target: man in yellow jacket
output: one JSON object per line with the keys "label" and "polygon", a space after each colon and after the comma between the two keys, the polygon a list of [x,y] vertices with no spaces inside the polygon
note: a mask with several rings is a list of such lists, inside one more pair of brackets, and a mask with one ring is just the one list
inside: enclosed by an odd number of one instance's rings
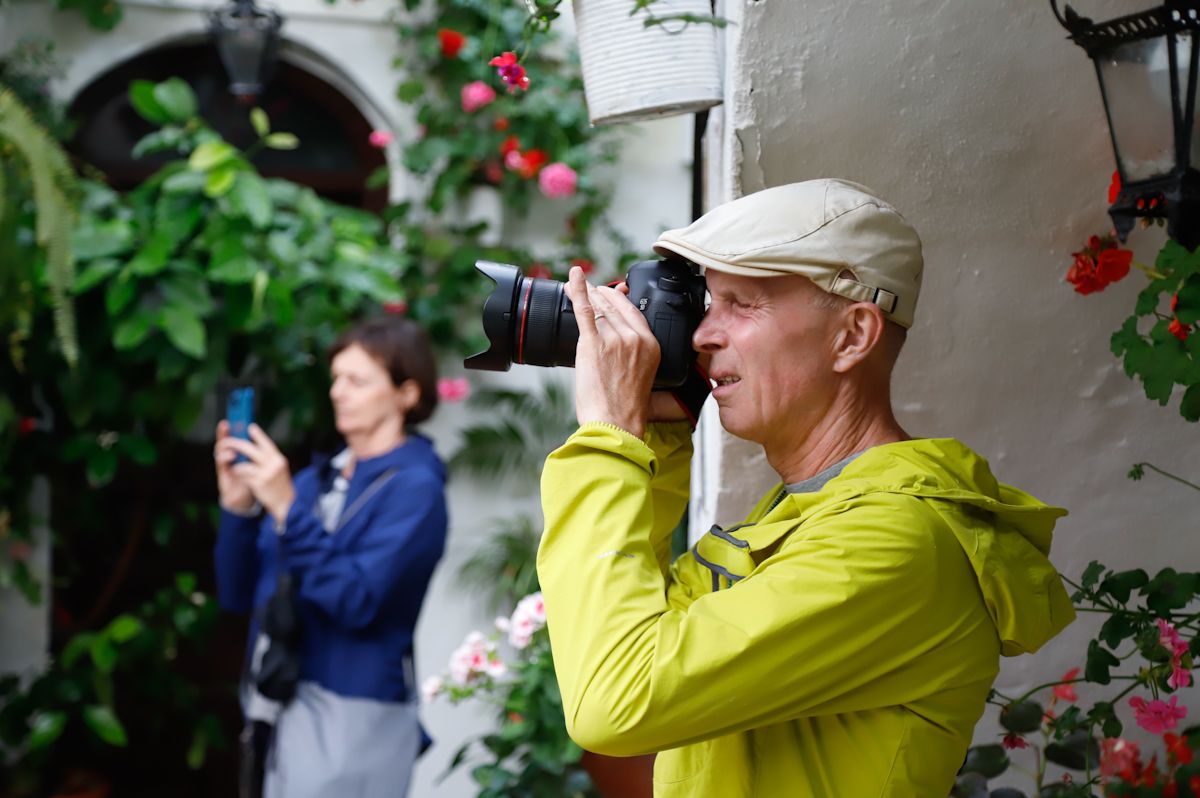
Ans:
{"label": "man in yellow jacket", "polygon": [[537,561],[568,730],[584,749],[619,756],[655,753],[654,793],[657,798],[692,796],[774,798],[947,796],[998,669],[999,656],[1037,650],[1075,616],[1048,554],[1054,523],[1064,513],[994,479],[985,460],[955,439],[911,439],[892,415],[890,376],[914,313],[923,265],[920,240],[900,214],[861,186],[836,179],[779,186],[720,206],[685,229],[665,232],[655,247],[660,252],[704,267],[712,303],[692,342],[707,361],[722,425],[732,434],[760,444],[780,480],[740,525],[709,530],[687,554],[669,563],[669,536],[688,500],[691,430],[651,388],[660,354],[645,319],[619,290],[589,286],[576,268],[567,284],[580,332],[576,364],[578,430],[547,461],[541,485],[546,526]]}

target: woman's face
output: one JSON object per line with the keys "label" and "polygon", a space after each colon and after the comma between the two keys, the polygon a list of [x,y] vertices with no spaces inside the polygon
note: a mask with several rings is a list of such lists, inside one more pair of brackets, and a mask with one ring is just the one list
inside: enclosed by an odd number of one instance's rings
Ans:
{"label": "woman's face", "polygon": [[380,363],[358,344],[352,344],[334,356],[331,362],[332,382],[330,396],[335,415],[335,427],[344,436],[368,435],[382,428],[403,429],[405,417],[420,396],[415,381],[408,380],[400,387],[394,385],[388,372]]}

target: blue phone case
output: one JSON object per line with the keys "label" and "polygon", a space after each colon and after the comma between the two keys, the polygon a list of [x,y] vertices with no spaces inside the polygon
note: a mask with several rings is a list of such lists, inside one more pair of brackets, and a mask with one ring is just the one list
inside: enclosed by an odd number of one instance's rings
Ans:
{"label": "blue phone case", "polygon": [[[249,426],[254,422],[254,390],[251,386],[232,389],[227,397],[226,418],[230,427],[230,434],[235,437],[250,441]],[[249,461],[244,455],[239,454],[235,459],[235,463]]]}

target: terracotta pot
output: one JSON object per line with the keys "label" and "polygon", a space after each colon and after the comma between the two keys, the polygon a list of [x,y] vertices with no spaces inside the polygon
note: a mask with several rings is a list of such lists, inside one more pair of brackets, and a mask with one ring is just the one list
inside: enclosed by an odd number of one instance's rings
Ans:
{"label": "terracotta pot", "polygon": [[584,751],[580,763],[604,798],[652,798],[653,794],[652,778],[654,758],[654,754],[634,757],[613,757]]}

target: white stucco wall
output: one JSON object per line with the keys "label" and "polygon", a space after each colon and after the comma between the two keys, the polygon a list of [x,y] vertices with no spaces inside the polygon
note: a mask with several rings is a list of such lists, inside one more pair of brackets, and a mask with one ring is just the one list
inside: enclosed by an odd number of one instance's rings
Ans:
{"label": "white stucco wall", "polygon": [[[1062,572],[1076,578],[1093,558],[1118,567],[1195,569],[1200,562],[1195,516],[1200,496],[1159,477],[1133,484],[1124,477],[1131,464],[1144,459],[1196,481],[1199,428],[1178,417],[1177,400],[1165,409],[1149,401],[1109,352],[1109,338],[1132,310],[1134,296],[1144,283],[1138,272],[1099,295],[1080,297],[1063,280],[1071,255],[1088,235],[1109,230],[1105,198],[1113,159],[1094,73],[1082,50],[1067,41],[1046,2],[915,0],[846,3],[835,0],[754,0],[724,4],[733,25],[727,30],[726,106],[710,151],[710,203],[791,181],[840,176],[867,184],[898,207],[924,236],[926,269],[916,324],[897,370],[894,400],[902,422],[913,436],[957,436],[989,458],[998,476],[1071,511],[1058,527],[1052,558]],[[705,453],[692,518],[728,522],[765,486],[766,470],[739,446]],[[1006,661],[997,687],[1017,692],[1082,664],[1092,625],[1081,620],[1036,656]],[[1081,0],[1073,6],[1100,20],[1155,4]],[[1151,264],[1163,238],[1156,230],[1130,236],[1139,261]],[[1200,713],[1200,693],[1192,689],[1181,698]],[[985,722],[977,739],[989,739],[995,727]],[[715,492],[726,480],[736,480],[725,497]]]}
{"label": "white stucco wall", "polygon": [[[411,129],[409,109],[394,98],[398,76],[390,64],[397,52],[396,33],[386,16],[400,5],[394,0],[362,0],[329,4],[321,0],[283,0],[271,4],[285,15],[283,56],[325,78],[350,98],[373,125],[395,131],[401,141]],[[56,42],[58,54],[66,60],[67,74],[54,88],[67,100],[103,71],[147,49],[172,40],[203,35],[206,11],[220,2],[125,0],[125,20],[111,33],[97,33],[86,26],[77,14],[53,12],[46,3],[0,6],[0,54],[26,35],[49,37]],[[533,490],[505,499],[512,487],[454,479],[449,488],[451,523],[447,553],[433,580],[417,631],[418,673],[421,678],[443,671],[450,655],[470,629],[490,630],[492,616],[484,612],[478,600],[462,591],[455,576],[461,563],[485,540],[493,519],[519,512],[539,513]],[[612,221],[634,246],[647,250],[661,229],[683,225],[690,220],[691,118],[673,118],[624,128],[625,154],[609,173],[615,184]],[[450,757],[463,741],[491,729],[492,709],[468,706],[452,708],[440,701],[424,711],[425,722],[437,743],[419,763],[410,794],[423,797],[460,798],[477,793],[465,767],[438,783]],[[47,638],[45,610],[26,610],[0,596],[0,667],[33,668],[44,659]],[[563,214],[551,201],[537,201],[534,223],[499,229],[493,238],[551,253],[562,228]],[[457,448],[458,430],[473,420],[464,405],[444,405],[426,428],[445,457]],[[525,367],[506,375],[472,375],[475,380],[530,386],[553,372]],[[498,198],[485,196],[473,205],[475,214],[494,220],[503,216]],[[392,187],[393,196],[402,197],[414,190],[407,177],[398,171]],[[461,365],[451,361],[442,367],[448,376],[463,376]],[[570,372],[560,370],[555,377],[569,380]],[[570,32],[569,17],[562,28]]]}

